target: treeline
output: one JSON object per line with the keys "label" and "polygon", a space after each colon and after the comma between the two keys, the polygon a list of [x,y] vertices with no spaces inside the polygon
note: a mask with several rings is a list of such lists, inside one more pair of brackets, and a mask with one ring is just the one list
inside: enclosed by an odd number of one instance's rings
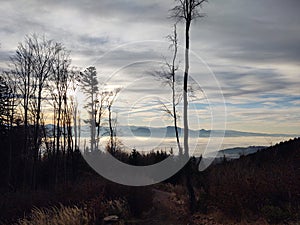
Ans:
{"label": "treeline", "polygon": [[[26,37],[24,42],[19,44],[15,53],[10,58],[8,69],[2,70],[0,78],[0,129],[1,133],[0,144],[0,150],[1,187],[14,192],[18,189],[27,190],[36,190],[40,187],[53,188],[58,184],[71,182],[76,178],[78,163],[81,157],[79,150],[80,145],[80,129],[82,121],[90,126],[91,136],[90,147],[86,147],[84,151],[93,151],[99,148],[100,128],[103,124],[104,118],[107,122],[111,138],[107,148],[114,151],[117,141],[115,134],[116,123],[112,110],[112,105],[119,90],[104,90],[99,88],[96,67],[90,67],[82,71],[71,64],[70,52],[65,48],[63,44],[34,34]],[[78,99],[75,95],[79,88],[86,95],[85,108],[89,117],[83,121],[80,117],[80,112],[78,108]]]}

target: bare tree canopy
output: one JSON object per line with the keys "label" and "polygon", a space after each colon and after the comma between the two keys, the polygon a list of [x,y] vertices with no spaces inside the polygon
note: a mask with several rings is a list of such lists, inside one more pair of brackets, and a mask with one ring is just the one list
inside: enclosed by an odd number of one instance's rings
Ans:
{"label": "bare tree canopy", "polygon": [[171,17],[174,18],[179,21],[184,20],[188,21],[188,20],[192,21],[193,19],[200,18],[205,16],[205,14],[200,12],[199,7],[201,8],[204,2],[209,2],[206,0],[175,0],[176,3],[178,3],[175,7],[171,9]]}

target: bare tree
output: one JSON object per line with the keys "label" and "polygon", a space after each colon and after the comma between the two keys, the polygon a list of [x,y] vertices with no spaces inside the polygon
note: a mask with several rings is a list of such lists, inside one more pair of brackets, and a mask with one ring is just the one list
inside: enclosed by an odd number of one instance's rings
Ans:
{"label": "bare tree", "polygon": [[207,0],[174,0],[178,3],[172,10],[172,17],[176,19],[178,22],[183,21],[185,22],[185,65],[184,76],[183,91],[184,109],[183,113],[184,125],[184,151],[186,156],[189,157],[189,150],[188,139],[189,135],[188,120],[188,81],[190,64],[189,62],[190,40],[190,30],[192,21],[196,19],[205,16],[199,12],[204,2],[207,2]]}
{"label": "bare tree", "polygon": [[[115,143],[117,143],[114,141],[116,137],[116,124],[114,124],[113,126],[112,111],[112,107],[118,94],[121,90],[120,88],[116,88],[116,89],[110,92],[109,93],[109,97],[107,102],[108,114],[109,123],[110,137],[110,149],[112,154],[114,154],[116,149]],[[116,123],[116,121],[114,122]]]}
{"label": "bare tree", "polygon": [[[37,179],[42,172],[38,167],[43,157],[47,158],[51,164],[49,172],[53,172],[51,177],[58,181],[58,173],[64,171],[63,175],[66,181],[72,167],[72,156],[74,148],[73,135],[73,123],[76,124],[73,120],[73,116],[77,111],[77,105],[70,95],[76,88],[76,77],[79,73],[68,68],[71,62],[69,54],[61,44],[37,35],[31,35],[26,37],[24,42],[19,44],[15,54],[11,57],[10,68],[5,77],[9,85],[11,92],[7,92],[13,107],[10,112],[9,125],[12,129],[14,133],[20,135],[22,144],[17,149],[13,139],[5,141],[14,148],[13,157],[15,157],[14,162],[9,158],[10,165],[14,165],[14,171],[18,165],[23,169],[17,174],[10,175],[12,171],[8,168],[8,177],[19,177],[23,172],[23,188],[28,188],[37,189],[39,180]],[[53,118],[53,125],[51,130],[45,125],[50,111],[54,113],[48,117]],[[20,113],[20,119],[15,117]],[[20,132],[20,128],[25,130]],[[12,126],[13,123],[18,126]]]}
{"label": "bare tree", "polygon": [[172,109],[169,109],[169,108],[166,104],[162,103],[162,110],[172,117],[173,118],[175,134],[176,138],[177,145],[179,152],[179,156],[182,156],[183,154],[182,148],[180,143],[178,127],[178,116],[176,108],[180,101],[182,95],[178,95],[177,91],[176,90],[177,83],[176,78],[176,72],[178,71],[178,67],[176,64],[178,49],[178,45],[177,28],[175,23],[174,26],[173,34],[168,36],[167,37],[171,44],[170,46],[173,50],[173,54],[172,59],[170,64],[167,60],[166,60],[165,64],[162,69],[162,71],[156,71],[154,72],[154,76],[158,77],[159,79],[163,80],[163,83],[169,85],[172,91]]}
{"label": "bare tree", "polygon": [[97,130],[96,139],[96,148],[98,151],[99,147],[100,139],[101,126],[103,118],[105,114],[110,93],[111,92],[105,91],[103,91],[98,93],[97,99],[95,102],[95,122]]}
{"label": "bare tree", "polygon": [[44,100],[43,92],[47,84],[49,78],[52,72],[52,65],[58,46],[58,44],[50,40],[46,40],[45,37],[40,37],[36,35],[26,36],[24,44],[20,43],[15,55],[11,58],[12,66],[12,73],[16,74],[19,80],[17,90],[22,99],[22,105],[24,116],[24,152],[25,158],[28,154],[28,143],[29,131],[28,127],[29,123],[29,111],[32,117],[33,131],[32,139],[33,147],[30,157],[33,157],[31,184],[32,188],[36,189],[36,177],[37,163],[41,141],[41,134],[40,123],[42,115],[42,103]]}
{"label": "bare tree", "polygon": [[35,124],[34,129],[34,153],[33,158],[34,162],[33,162],[32,188],[36,190],[37,163],[39,155],[39,147],[41,143],[40,136],[41,131],[40,126],[41,119],[42,115],[42,101],[44,100],[43,95],[43,91],[44,91],[52,71],[52,66],[56,53],[60,47],[60,44],[54,42],[50,40],[46,40],[45,37],[39,37],[35,35],[31,35],[33,36],[29,38],[29,43],[33,51],[33,62],[34,60],[33,69],[33,77],[36,87],[36,92],[34,96],[32,101],[34,108],[35,119],[34,124]]}
{"label": "bare tree", "polygon": [[70,99],[70,110],[71,110],[70,114],[72,115],[73,125],[74,134],[75,144],[75,150],[79,150],[79,119],[78,100],[76,94],[77,89],[79,85],[79,81],[80,77],[77,69],[75,69],[71,71],[70,82],[70,89],[72,93],[69,97]]}
{"label": "bare tree", "polygon": [[64,109],[66,98],[67,100],[68,83],[68,79],[69,73],[68,69],[70,64],[69,53],[64,49],[62,45],[58,45],[57,48],[55,57],[52,65],[52,69],[51,84],[48,86],[51,93],[52,98],[54,102],[53,103],[54,115],[55,113],[54,121],[55,129],[52,131],[56,134],[54,136],[56,143],[54,143],[56,151],[56,155],[58,156],[60,149],[60,141],[62,133],[62,129]]}
{"label": "bare tree", "polygon": [[[183,105],[184,111],[183,109],[184,131],[184,153],[186,157],[189,157],[189,145],[188,141],[189,137],[188,114],[188,81],[190,64],[189,60],[190,44],[190,30],[192,21],[196,19],[205,16],[199,11],[205,1],[206,2],[208,0],[174,0],[178,4],[171,10],[172,14],[172,17],[178,21],[176,22],[185,21],[185,65],[183,87]],[[190,174],[187,168],[186,171],[186,183],[189,194],[190,204],[190,210],[192,214],[195,209],[196,202],[195,195],[191,182]]]}
{"label": "bare tree", "polygon": [[24,43],[19,43],[15,55],[11,57],[11,63],[10,65],[12,74],[15,74],[17,81],[18,79],[17,85],[17,89],[16,94],[20,96],[21,102],[19,106],[23,122],[24,122],[24,128],[22,156],[24,160],[23,181],[23,188],[25,188],[27,182],[27,178],[26,173],[28,165],[28,158],[30,158],[30,151],[29,153],[31,142],[29,142],[29,137],[31,136],[31,132],[29,132],[29,126],[31,114],[30,107],[30,101],[36,90],[36,86],[32,77],[34,63],[33,56],[33,51],[31,42],[31,38],[27,36]]}

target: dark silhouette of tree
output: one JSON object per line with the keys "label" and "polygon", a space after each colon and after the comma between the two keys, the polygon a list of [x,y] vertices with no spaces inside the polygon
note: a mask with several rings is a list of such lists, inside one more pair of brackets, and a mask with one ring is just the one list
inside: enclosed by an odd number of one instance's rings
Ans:
{"label": "dark silhouette of tree", "polygon": [[68,70],[70,63],[69,54],[64,50],[62,46],[58,46],[56,55],[52,65],[52,69],[51,84],[49,87],[54,103],[53,102],[54,114],[55,114],[54,123],[55,129],[52,130],[55,132],[54,137],[56,140],[56,144],[54,141],[54,149],[56,149],[56,155],[60,150],[60,142],[62,127],[62,119],[64,111],[65,101],[67,99],[68,83],[68,76],[69,72]]}
{"label": "dark silhouette of tree", "polygon": [[[77,109],[77,105],[74,94],[78,85],[77,81],[79,73],[74,69],[70,68],[71,60],[68,53],[61,43],[60,45],[58,45],[54,61],[52,65],[52,74],[50,78],[50,84],[48,86],[51,93],[53,112],[53,149],[55,157],[54,163],[55,173],[54,178],[56,184],[58,182],[59,164],[59,155],[61,151],[63,157],[64,179],[66,183],[67,178],[70,168],[66,165],[71,163],[67,163],[67,158],[72,158],[73,153],[77,146]],[[73,130],[75,133],[75,145],[74,147],[73,134]]]}
{"label": "dark silhouette of tree", "polygon": [[89,119],[84,121],[90,125],[90,134],[91,136],[90,151],[94,151],[96,146],[96,135],[95,137],[96,131],[96,121],[95,114],[96,110],[95,108],[95,104],[97,100],[97,94],[99,90],[98,87],[97,73],[96,68],[91,66],[87,68],[84,72],[80,73],[81,74],[80,79],[81,88],[86,95],[86,100],[87,102],[85,106],[84,106],[87,111],[88,111]]}
{"label": "dark silhouette of tree", "polygon": [[45,37],[41,38],[35,35],[34,35],[28,39],[30,45],[33,51],[33,76],[34,82],[36,86],[36,92],[34,96],[33,101],[35,119],[34,124],[35,124],[34,129],[34,137],[33,141],[34,145],[32,177],[32,188],[36,190],[37,163],[39,155],[39,148],[41,144],[40,137],[40,125],[42,113],[42,101],[44,100],[43,95],[43,91],[44,91],[51,73],[55,55],[60,48],[60,45],[50,40],[46,40]]}
{"label": "dark silhouette of tree", "polygon": [[116,150],[116,141],[117,143],[116,136],[116,118],[113,125],[112,111],[112,107],[115,101],[118,94],[121,90],[120,88],[116,88],[115,90],[109,92],[108,102],[107,104],[109,125],[110,137],[110,150],[112,154],[114,154]]}
{"label": "dark silhouette of tree", "polygon": [[100,136],[102,124],[102,122],[104,118],[106,109],[107,109],[107,105],[109,97],[110,92],[106,91],[103,91],[98,93],[97,99],[95,103],[95,122],[97,130],[96,139],[96,149],[99,149],[100,138],[101,138]]}
{"label": "dark silhouette of tree", "polygon": [[[36,189],[36,184],[37,162],[39,155],[39,148],[41,144],[40,134],[41,135],[40,125],[42,114],[42,103],[45,99],[43,95],[47,83],[52,71],[52,66],[57,49],[60,45],[50,40],[46,40],[45,37],[40,37],[34,34],[26,37],[24,43],[20,43],[15,55],[11,58],[12,66],[12,71],[18,78],[18,85],[17,90],[23,101],[22,105],[24,117],[24,155],[28,155],[33,158],[31,182],[32,188]],[[32,145],[32,151],[28,152],[28,140],[29,130],[29,121],[33,126]],[[31,122],[29,119],[29,111],[31,115]]]}
{"label": "dark silhouette of tree", "polygon": [[[184,131],[184,151],[185,157],[189,157],[189,146],[188,141],[189,137],[188,114],[188,81],[190,64],[189,60],[190,42],[190,30],[192,21],[196,19],[205,16],[199,12],[204,2],[207,2],[207,0],[174,0],[178,4],[171,10],[172,13],[172,17],[176,19],[178,23],[179,22],[184,21],[185,23],[185,65],[183,87],[183,105],[184,111],[183,109]],[[188,166],[191,163],[188,163],[185,175],[186,175],[186,183],[189,194],[190,204],[190,212],[193,213],[195,209],[196,202],[195,195],[191,182]]]}
{"label": "dark silhouette of tree", "polygon": [[[8,172],[6,181],[8,188],[10,185],[12,170],[12,147],[10,144],[10,140],[7,144],[7,139],[12,137],[11,136],[12,123],[13,113],[13,106],[11,102],[11,99],[12,91],[9,86],[6,79],[5,79],[3,74],[1,74],[0,79],[0,138],[0,147],[2,151],[0,155],[4,163],[7,164],[8,168]],[[8,147],[8,153],[3,151],[7,151],[5,148],[7,146]]]}
{"label": "dark silhouette of tree", "polygon": [[6,133],[7,127],[8,129],[9,119],[9,108],[8,110],[9,104],[9,97],[11,90],[10,90],[6,80],[5,80],[3,75],[1,75],[0,78],[0,119],[1,133]]}
{"label": "dark silhouette of tree", "polygon": [[[0,126],[4,126],[5,131],[7,132],[6,135],[8,135],[8,149],[9,153],[8,160],[8,180],[7,178],[9,188],[13,186],[12,183],[12,178],[13,170],[12,172],[13,164],[13,144],[12,144],[14,137],[14,125],[18,125],[17,114],[16,109],[18,102],[17,103],[16,89],[16,85],[17,81],[15,76],[16,75],[9,72],[5,71],[4,76],[0,78],[1,79],[0,83],[1,87],[0,100],[1,101],[0,106],[3,110],[0,109],[0,117],[2,121],[0,122]],[[5,118],[2,117],[4,116]]]}
{"label": "dark silhouette of tree", "polygon": [[34,94],[36,89],[36,85],[32,77],[34,64],[32,43],[31,38],[27,36],[24,43],[19,43],[15,55],[11,57],[11,67],[12,69],[11,73],[16,75],[18,81],[17,84],[17,93],[22,100],[20,105],[21,107],[20,111],[21,111],[22,118],[24,125],[24,129],[23,133],[24,133],[23,139],[24,141],[22,155],[24,159],[23,188],[25,188],[27,181],[27,176],[26,172],[30,163],[26,159],[30,158],[30,152],[32,144],[29,140],[32,138],[31,129],[29,131],[29,125],[32,120],[32,112],[30,109],[30,105],[31,99]]}
{"label": "dark silhouette of tree", "polygon": [[[22,178],[23,188],[30,188],[34,190],[38,189],[38,184],[41,174],[41,163],[44,159],[51,165],[49,171],[51,180],[48,184],[54,184],[53,187],[60,182],[59,177],[63,177],[66,182],[71,172],[73,163],[72,159],[74,150],[73,133],[73,127],[74,103],[69,93],[76,90],[78,71],[70,69],[71,60],[68,52],[61,43],[56,42],[37,35],[26,36],[24,43],[20,43],[15,54],[11,58],[10,69],[7,73],[7,79],[10,89],[13,94],[10,98],[11,103],[18,106],[11,109],[12,115],[10,124],[15,123],[15,127],[12,129],[15,135],[20,135],[17,143],[9,141],[10,145],[16,149],[20,139],[23,143],[19,148],[21,152],[18,157],[15,150],[13,156],[19,159],[19,163],[22,168],[18,173],[18,176],[23,173]],[[53,119],[53,123],[49,128],[46,124],[49,114]],[[24,131],[20,134],[21,127]],[[47,114],[43,113],[47,110]],[[53,112],[52,116],[49,112]]]}

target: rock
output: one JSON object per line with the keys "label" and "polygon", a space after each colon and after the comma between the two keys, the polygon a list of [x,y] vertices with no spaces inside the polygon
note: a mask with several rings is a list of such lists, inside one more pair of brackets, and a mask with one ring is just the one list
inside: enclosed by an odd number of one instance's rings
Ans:
{"label": "rock", "polygon": [[108,216],[103,219],[104,221],[109,223],[113,222],[117,222],[119,219],[119,217],[115,215],[110,215],[112,216]]}

